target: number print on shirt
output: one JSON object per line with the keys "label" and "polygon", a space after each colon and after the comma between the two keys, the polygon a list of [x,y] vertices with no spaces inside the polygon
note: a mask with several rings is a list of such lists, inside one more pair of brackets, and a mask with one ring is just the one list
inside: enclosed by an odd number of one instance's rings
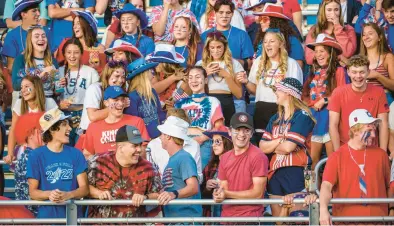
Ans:
{"label": "number print on shirt", "polygon": [[48,181],[52,184],[56,183],[59,180],[69,180],[73,178],[73,169],[63,169],[59,167],[54,171],[46,171],[46,176]]}

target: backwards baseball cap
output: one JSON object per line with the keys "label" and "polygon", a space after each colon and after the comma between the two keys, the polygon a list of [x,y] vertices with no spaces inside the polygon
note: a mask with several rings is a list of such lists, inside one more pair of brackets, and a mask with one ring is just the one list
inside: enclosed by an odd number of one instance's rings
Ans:
{"label": "backwards baseball cap", "polygon": [[42,130],[42,133],[44,133],[50,129],[53,125],[59,121],[67,119],[71,117],[71,115],[66,116],[63,112],[56,107],[46,112],[40,117],[39,122],[40,125]]}
{"label": "backwards baseball cap", "polygon": [[132,126],[127,125],[123,126],[119,129],[118,130],[116,134],[116,142],[129,142],[133,144],[140,144],[146,141],[146,140],[141,137],[141,133],[140,132],[137,128],[133,126]]}
{"label": "backwards baseball cap", "polygon": [[104,92],[104,98],[102,99],[106,100],[110,98],[113,99],[115,99],[120,96],[127,96],[127,92],[126,94],[122,87],[118,86],[110,86],[106,88]]}
{"label": "backwards baseball cap", "polygon": [[382,121],[378,118],[374,118],[366,109],[355,109],[349,116],[349,127],[352,127],[356,125],[357,124],[370,124],[375,122],[379,122]]}
{"label": "backwards baseball cap", "polygon": [[239,112],[235,114],[234,114],[231,119],[230,122],[230,126],[235,129],[242,127],[247,127],[245,128],[253,129],[254,127],[253,123],[253,119],[248,113],[244,112]]}

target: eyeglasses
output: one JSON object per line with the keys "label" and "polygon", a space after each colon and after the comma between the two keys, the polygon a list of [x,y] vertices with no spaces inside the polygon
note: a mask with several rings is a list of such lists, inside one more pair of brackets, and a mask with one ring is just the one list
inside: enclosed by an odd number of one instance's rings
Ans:
{"label": "eyeglasses", "polygon": [[213,139],[213,145],[219,146],[220,145],[224,142],[223,141],[219,139],[215,139],[214,141]]}
{"label": "eyeglasses", "polygon": [[241,130],[244,134],[245,135],[252,135],[253,131],[254,130],[248,129],[244,128],[246,129],[232,129],[232,133],[235,135],[237,135],[241,133]]}

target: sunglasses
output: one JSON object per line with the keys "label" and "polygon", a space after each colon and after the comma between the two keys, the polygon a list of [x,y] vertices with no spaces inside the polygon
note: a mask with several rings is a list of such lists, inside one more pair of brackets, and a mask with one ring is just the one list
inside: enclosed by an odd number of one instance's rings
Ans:
{"label": "sunglasses", "polygon": [[219,31],[216,31],[209,33],[207,37],[212,38],[219,40],[222,40],[227,41],[226,37],[220,32]]}
{"label": "sunglasses", "polygon": [[215,139],[214,141],[213,139],[213,145],[219,146],[220,145],[224,142],[223,141],[219,139]]}
{"label": "sunglasses", "polygon": [[266,23],[271,20],[270,19],[268,16],[258,16],[258,21],[265,23]]}
{"label": "sunglasses", "polygon": [[116,61],[112,60],[107,63],[108,65],[108,67],[113,68],[121,67],[126,71],[127,62],[123,61]]}

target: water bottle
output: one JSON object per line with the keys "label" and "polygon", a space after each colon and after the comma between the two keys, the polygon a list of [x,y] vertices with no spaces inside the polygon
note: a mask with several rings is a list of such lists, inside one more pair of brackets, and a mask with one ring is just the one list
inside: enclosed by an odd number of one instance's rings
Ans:
{"label": "water bottle", "polygon": [[63,77],[61,77],[59,72],[57,70],[54,76],[55,92],[58,93],[64,93],[65,89],[64,91],[64,86],[60,85],[60,79]]}

